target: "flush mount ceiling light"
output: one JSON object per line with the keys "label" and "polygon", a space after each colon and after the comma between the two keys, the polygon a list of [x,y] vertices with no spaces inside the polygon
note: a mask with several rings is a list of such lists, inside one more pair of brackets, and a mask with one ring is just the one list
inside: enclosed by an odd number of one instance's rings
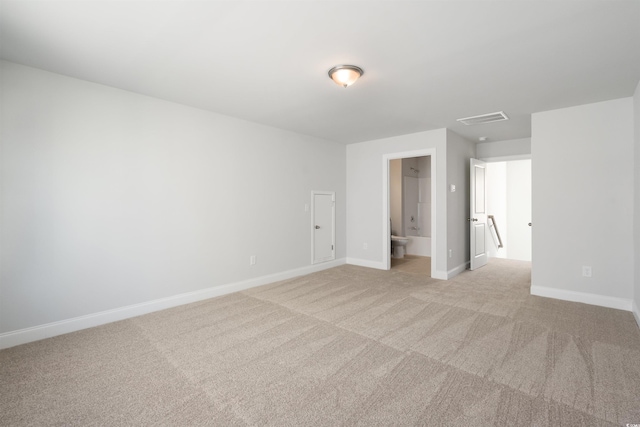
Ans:
{"label": "flush mount ceiling light", "polygon": [[352,65],[339,65],[330,69],[328,73],[329,77],[337,84],[345,88],[351,85],[360,77],[364,74],[364,71],[359,67]]}

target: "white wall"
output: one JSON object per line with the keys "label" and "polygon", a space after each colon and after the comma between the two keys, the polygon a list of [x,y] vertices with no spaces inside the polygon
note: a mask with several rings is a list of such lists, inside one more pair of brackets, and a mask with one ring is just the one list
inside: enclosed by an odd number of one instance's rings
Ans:
{"label": "white wall", "polygon": [[[3,61],[1,65],[2,187],[0,334],[184,293],[192,292],[309,266],[311,261],[310,212],[305,212],[312,190],[332,190],[336,191],[337,258],[345,258],[346,177],[345,146],[220,115]],[[249,267],[249,255],[257,255],[257,265]]]}
{"label": "white wall", "polygon": [[411,152],[428,149],[432,149],[436,151],[435,167],[432,160],[432,172],[435,168],[437,190],[436,199],[436,256],[432,271],[436,274],[447,275],[447,242],[445,237],[447,232],[447,204],[446,200],[447,172],[446,150],[447,136],[446,128],[430,131],[348,145],[346,149],[347,167],[347,258],[348,262],[379,268],[383,268],[383,227],[387,220],[383,211],[383,156],[395,153]]}
{"label": "white wall", "polygon": [[[414,154],[420,150],[433,149],[435,154],[431,158],[431,176],[436,179],[435,230],[432,234],[436,245],[435,254],[432,254],[432,276],[440,278],[449,278],[464,270],[469,259],[469,227],[466,219],[469,213],[469,159],[475,155],[475,144],[446,129],[430,131],[347,145],[347,262],[377,268],[384,268],[383,256],[387,257],[383,240],[388,238],[384,228],[388,225],[387,213],[383,211],[383,168],[385,156],[390,156],[396,153],[401,157],[415,157],[425,154]],[[448,192],[451,184],[456,184],[456,193]],[[448,249],[452,250],[453,256],[448,258]]]}
{"label": "white wall", "polygon": [[[476,145],[448,129],[447,134],[447,187],[449,191],[447,195],[447,227],[448,237],[447,248],[453,253],[448,259],[448,266],[449,276],[459,273],[465,269],[470,259],[470,229],[468,219],[470,212],[470,159],[476,156]],[[456,186],[456,192],[450,192],[451,184]]]}
{"label": "white wall", "polygon": [[[633,101],[631,97],[609,101],[538,113],[532,115],[532,174],[533,228],[532,293],[566,299],[571,299],[626,309],[631,309],[633,275],[634,171]],[[593,278],[582,277],[582,266],[592,266]]]}
{"label": "white wall", "polygon": [[634,281],[634,297],[633,295],[634,305],[633,310],[638,324],[640,327],[640,81],[636,88],[633,100],[634,132],[634,217],[634,239],[635,257]]}
{"label": "white wall", "polygon": [[478,143],[476,146],[476,154],[478,159],[485,161],[497,161],[514,160],[527,159],[531,157],[531,138],[518,139],[492,142]]}
{"label": "white wall", "polygon": [[531,221],[531,159],[506,162],[506,199],[507,211],[506,216],[507,220],[506,253],[506,258],[527,261],[531,261],[531,237],[532,229],[528,225]]}

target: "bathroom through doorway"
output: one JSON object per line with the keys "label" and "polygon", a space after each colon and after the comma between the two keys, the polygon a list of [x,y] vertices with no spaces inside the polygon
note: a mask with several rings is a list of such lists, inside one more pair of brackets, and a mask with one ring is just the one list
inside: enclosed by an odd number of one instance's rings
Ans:
{"label": "bathroom through doorway", "polygon": [[389,209],[391,246],[389,255],[391,269],[431,276],[432,222],[432,181],[431,155],[393,159],[389,161]]}

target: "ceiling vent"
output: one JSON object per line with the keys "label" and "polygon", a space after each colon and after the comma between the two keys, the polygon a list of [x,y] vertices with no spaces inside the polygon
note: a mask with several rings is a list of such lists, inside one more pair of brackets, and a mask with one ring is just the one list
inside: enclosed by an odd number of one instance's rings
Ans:
{"label": "ceiling vent", "polygon": [[473,125],[482,124],[500,121],[509,120],[508,116],[502,111],[498,112],[492,113],[487,114],[464,118],[458,119],[456,120],[466,125]]}

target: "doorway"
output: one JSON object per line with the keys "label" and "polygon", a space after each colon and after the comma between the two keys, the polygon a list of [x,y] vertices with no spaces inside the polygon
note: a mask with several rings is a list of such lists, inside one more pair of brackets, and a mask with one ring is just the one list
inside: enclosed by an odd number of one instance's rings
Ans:
{"label": "doorway", "polygon": [[[493,257],[526,261],[532,261],[532,248],[531,183],[531,159],[515,159],[517,160],[494,161],[486,163],[487,169],[486,183],[487,197],[487,212],[494,216],[494,223],[489,225],[489,232],[487,236],[487,250],[490,258]],[[500,235],[500,240],[496,237]]]}
{"label": "doorway", "polygon": [[[430,156],[415,157],[390,160],[390,206],[391,248],[390,269],[421,274],[431,276],[431,160]],[[405,244],[400,248],[402,253],[398,257],[398,249],[393,247],[399,243],[398,237],[402,237]]]}
{"label": "doorway", "polygon": [[[383,252],[382,257],[384,269],[388,270],[392,267],[391,246],[391,237],[392,231],[399,234],[403,237],[409,236],[409,240],[420,238],[420,242],[414,241],[407,243],[408,251],[407,259],[401,264],[406,264],[410,269],[414,269],[430,277],[440,278],[435,271],[436,260],[437,256],[436,249],[437,234],[436,221],[436,157],[435,149],[424,149],[415,151],[387,154],[383,156],[383,229],[382,244]],[[427,170],[424,166],[420,177],[421,170],[417,163],[413,166],[407,166],[407,187],[413,186],[419,188],[421,183],[424,191],[420,195],[416,194],[415,212],[399,212],[403,210],[397,208],[397,202],[400,197],[396,191],[400,190],[403,195],[405,184],[405,174],[398,172],[397,161],[392,167],[392,161],[405,160],[412,162],[418,161],[409,159],[428,157],[429,179],[425,179]],[[428,268],[424,269],[424,264],[411,266],[412,257],[426,255],[427,253],[430,257]],[[423,255],[411,255],[417,250],[421,250]],[[429,233],[428,239],[419,233]],[[417,213],[422,209],[422,219]],[[392,209],[396,220],[392,221]],[[407,234],[406,229],[412,230]]]}

